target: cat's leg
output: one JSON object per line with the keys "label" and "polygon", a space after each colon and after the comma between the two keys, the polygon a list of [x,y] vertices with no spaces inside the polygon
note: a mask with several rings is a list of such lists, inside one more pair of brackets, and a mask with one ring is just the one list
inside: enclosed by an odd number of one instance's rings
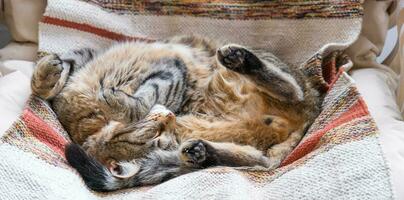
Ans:
{"label": "cat's leg", "polygon": [[75,71],[76,71],[83,66],[90,60],[94,57],[95,51],[91,49],[87,48],[83,49],[72,51],[61,55],[53,54],[48,55],[39,60],[33,74],[31,82],[31,86],[33,94],[45,100],[53,99],[57,94],[61,91],[69,77]]}
{"label": "cat's leg", "polygon": [[190,139],[181,144],[180,149],[180,157],[183,165],[190,167],[197,168],[203,168],[215,166],[230,166],[234,167],[243,166],[261,166],[266,167],[270,166],[270,162],[268,158],[260,151],[251,146],[244,145],[239,145],[232,143],[226,143],[212,142],[204,140],[196,139]]}
{"label": "cat's leg", "polygon": [[66,157],[68,161],[81,175],[86,183],[91,189],[99,191],[110,191],[125,188],[148,185],[157,184],[178,176],[192,172],[200,169],[206,167],[222,165],[223,166],[254,166],[256,165],[267,166],[268,162],[266,157],[252,147],[246,147],[230,144],[213,143],[200,140],[189,140],[178,150],[169,151],[163,150],[155,150],[143,158],[130,161],[118,162],[116,165],[116,169],[112,170],[108,169],[93,157],[89,155],[77,145],[70,145],[66,147]]}
{"label": "cat's leg", "polygon": [[[69,75],[69,69],[64,70],[64,67],[59,57],[55,53],[50,55],[46,56],[39,60],[34,71],[31,81],[31,85],[32,93],[37,96],[45,100],[49,100],[56,96],[62,89]],[[64,66],[68,68],[70,66]]]}
{"label": "cat's leg", "polygon": [[177,120],[176,134],[181,138],[200,138],[209,141],[232,142],[238,144],[249,145],[265,152],[271,145],[281,143],[287,139],[289,135],[293,130],[290,121],[282,117],[271,115],[257,116],[253,116],[246,118],[241,118],[230,120],[226,120],[213,117],[202,117],[194,115],[182,115]]}
{"label": "cat's leg", "polygon": [[[172,178],[204,168],[216,166],[260,166],[269,167],[269,160],[262,153],[262,152],[250,146],[242,146],[231,143],[216,143],[203,140],[196,140],[192,139],[184,142],[178,150],[171,151],[159,150],[153,151],[144,158],[119,165],[121,167],[136,165],[137,173],[127,179],[119,179],[121,185],[125,185],[129,187],[154,184],[157,184]],[[120,171],[125,171],[127,170],[121,169]]]}
{"label": "cat's leg", "polygon": [[88,154],[77,145],[69,145],[66,149],[66,157],[68,161],[82,176],[89,187],[95,190],[104,191],[108,191],[137,186],[141,186],[161,183],[169,179],[207,167],[218,166],[262,166],[266,167],[270,165],[269,160],[261,152],[250,146],[242,146],[231,143],[216,143],[203,140],[195,140],[191,139],[183,143],[180,148],[173,150],[164,150],[158,149],[148,153],[145,157],[129,161],[116,162],[112,168],[110,166],[101,164],[98,160]]}
{"label": "cat's leg", "polygon": [[302,130],[297,130],[289,135],[289,136],[284,142],[277,144],[273,145],[266,153],[270,160],[270,168],[275,168],[279,167],[282,161],[292,152],[294,148],[298,145],[302,138],[304,133]]}
{"label": "cat's leg", "polygon": [[[307,102],[311,100],[315,101],[312,96],[304,96],[304,91],[307,87],[304,82],[304,75],[299,71],[290,67],[271,54],[261,52],[258,54],[244,47],[235,44],[231,44],[223,47],[218,50],[217,55],[218,61],[225,67],[241,74],[245,75],[255,82],[260,90],[281,101],[288,103],[296,103],[305,101]],[[275,168],[279,166],[286,156],[291,153],[301,140],[305,132],[304,130],[307,124],[303,124],[300,128],[289,133],[285,139],[272,146],[267,152],[267,156],[270,158],[271,168]],[[313,105],[311,112],[316,113],[316,109]]]}
{"label": "cat's leg", "polygon": [[266,154],[270,159],[270,165],[272,168],[279,166],[280,162],[290,153],[300,140],[303,134],[303,131],[294,131],[288,120],[281,117],[270,115],[261,116],[263,119],[242,119],[233,121],[213,120],[209,120],[192,115],[185,115],[178,118],[176,132],[180,138],[200,138],[209,141],[213,141],[230,142],[238,144],[243,144],[252,146],[259,150],[266,152],[273,144],[275,150],[271,151]]}
{"label": "cat's leg", "polygon": [[266,55],[265,59],[261,59],[251,51],[244,47],[234,44],[229,44],[218,49],[217,54],[218,61],[224,66],[229,69],[249,77],[253,81],[257,83],[257,87],[271,96],[281,101],[290,102],[300,102],[304,100],[304,91],[301,84],[299,84],[298,73],[289,67],[274,56],[269,54]]}

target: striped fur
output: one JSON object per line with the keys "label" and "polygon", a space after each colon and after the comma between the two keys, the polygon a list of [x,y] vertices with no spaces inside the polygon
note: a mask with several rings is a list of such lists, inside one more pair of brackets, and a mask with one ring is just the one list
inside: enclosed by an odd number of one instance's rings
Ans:
{"label": "striped fur", "polygon": [[[281,161],[299,142],[307,125],[319,114],[321,97],[300,71],[289,67],[270,54],[261,55],[238,45],[226,45],[221,47],[206,39],[190,36],[186,36],[151,43],[139,42],[130,42],[118,44],[104,51],[84,50],[58,56],[52,55],[43,58],[38,64],[32,83],[33,94],[50,101],[61,122],[76,143],[82,145],[85,151],[78,150],[78,145],[67,148],[66,156],[70,164],[81,173],[90,187],[97,190],[112,190],[139,185],[158,183],[168,179],[197,169],[219,165],[230,166],[254,166],[277,167]],[[139,165],[136,175],[127,172],[126,166]],[[76,159],[86,160],[92,164],[81,166],[81,161]],[[54,86],[48,80],[54,80]],[[173,113],[177,114],[176,120]]]}

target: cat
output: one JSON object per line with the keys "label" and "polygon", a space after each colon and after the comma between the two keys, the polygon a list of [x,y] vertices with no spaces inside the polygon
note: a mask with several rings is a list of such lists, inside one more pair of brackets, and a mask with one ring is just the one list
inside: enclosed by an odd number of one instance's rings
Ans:
{"label": "cat", "polygon": [[322,97],[302,71],[287,65],[270,53],[251,49],[235,44],[220,45],[215,41],[195,36],[178,36],[165,40],[150,42],[122,42],[104,50],[96,50],[88,48],[71,51],[60,55],[50,54],[39,60],[33,75],[31,85],[33,94],[48,101],[75,144],[68,145],[65,151],[67,160],[82,176],[85,182],[91,189],[99,191],[109,191],[130,187],[160,183],[171,178],[200,169],[216,166],[260,166],[272,168],[278,167],[282,161],[300,141],[305,131],[319,113]]}

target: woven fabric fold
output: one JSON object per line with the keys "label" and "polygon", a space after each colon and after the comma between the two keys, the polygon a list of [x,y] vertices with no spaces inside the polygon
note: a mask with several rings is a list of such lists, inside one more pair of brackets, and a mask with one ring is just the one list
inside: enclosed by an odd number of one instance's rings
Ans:
{"label": "woven fabric fold", "polygon": [[0,156],[5,159],[0,164],[0,191],[6,199],[156,199],[379,199],[393,199],[389,170],[386,164],[379,144],[377,128],[353,82],[341,66],[347,63],[349,59],[341,53],[344,48],[355,40],[360,31],[362,8],[360,1],[353,0],[325,1],[316,0],[256,1],[238,1],[216,0],[207,2],[182,0],[172,1],[82,0],[48,0],[48,6],[40,27],[39,54],[58,53],[83,47],[104,48],[118,41],[133,40],[151,41],[179,34],[197,34],[229,42],[237,43],[271,52],[293,66],[302,68],[318,90],[325,95],[320,114],[297,147],[283,162],[281,167],[275,170],[244,168],[216,167],[184,175],[155,186],[133,188],[106,194],[94,193],[87,188],[77,173],[67,164],[63,154],[64,144],[71,141],[47,103],[34,97],[30,98],[22,115],[0,140]]}

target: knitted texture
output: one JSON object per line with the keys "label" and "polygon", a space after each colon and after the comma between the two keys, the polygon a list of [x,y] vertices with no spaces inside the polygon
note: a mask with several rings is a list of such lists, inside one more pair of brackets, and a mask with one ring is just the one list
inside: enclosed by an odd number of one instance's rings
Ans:
{"label": "knitted texture", "polygon": [[156,186],[133,188],[106,194],[94,193],[87,188],[79,175],[65,162],[63,145],[71,141],[47,103],[34,97],[30,98],[21,116],[0,140],[0,155],[3,159],[0,163],[0,199],[393,199],[389,171],[384,160],[378,140],[378,130],[353,82],[341,67],[349,60],[340,51],[355,39],[360,30],[362,7],[358,1],[341,0],[337,1],[294,0],[261,2],[214,0],[209,2],[180,0],[176,1],[156,1],[100,0],[83,1],[75,0],[48,0],[48,6],[40,27],[39,51],[43,54],[52,52],[59,53],[82,47],[104,48],[116,41],[127,40],[143,40],[150,41],[171,36],[175,34],[199,34],[218,39],[264,49],[272,52],[294,66],[302,68],[315,85],[325,95],[321,113],[312,125],[298,146],[282,163],[281,167],[275,170],[244,168],[216,167],[184,175]]}

